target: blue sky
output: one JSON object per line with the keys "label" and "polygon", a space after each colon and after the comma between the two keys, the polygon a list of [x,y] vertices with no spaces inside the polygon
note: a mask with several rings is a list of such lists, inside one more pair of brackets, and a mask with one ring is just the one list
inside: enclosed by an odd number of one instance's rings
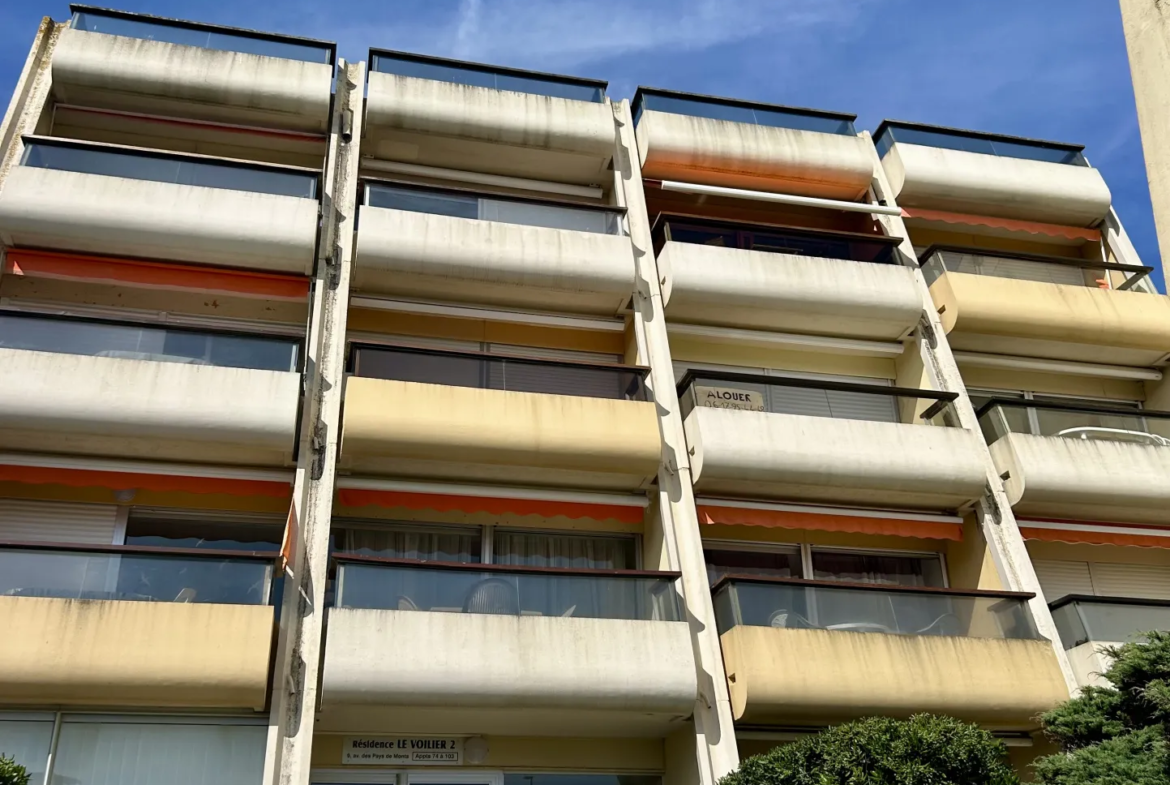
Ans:
{"label": "blue sky", "polygon": [[[123,0],[116,7],[141,12],[336,40],[342,57],[363,60],[369,47],[384,47],[608,79],[611,97],[630,97],[638,84],[858,113],[858,126],[872,130],[882,118],[911,120],[1085,144],[1090,162],[1101,170],[1114,195],[1114,203],[1144,263],[1155,267],[1160,289],[1164,289],[1117,0],[671,0],[351,0],[343,4],[305,0],[275,2]],[[41,16],[65,19],[69,7],[59,0],[0,3],[0,91],[10,94]]]}

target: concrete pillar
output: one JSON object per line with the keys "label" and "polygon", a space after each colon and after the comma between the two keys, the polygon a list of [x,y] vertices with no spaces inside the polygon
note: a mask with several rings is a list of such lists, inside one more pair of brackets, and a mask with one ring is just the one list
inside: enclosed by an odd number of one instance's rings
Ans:
{"label": "concrete pillar", "polygon": [[1149,186],[1164,271],[1170,281],[1170,3],[1165,0],[1121,0],[1120,4]]}
{"label": "concrete pillar", "polygon": [[[1068,660],[1028,553],[989,450],[984,450],[987,483],[984,497],[974,511],[1005,590],[1034,593],[1029,606],[1040,633],[1050,640],[1071,694],[1078,688],[1074,672]],[[914,262],[915,276],[923,303],[923,313],[915,341],[927,376],[936,390],[959,393],[953,405],[960,427],[979,432],[979,424],[923,275]],[[876,216],[888,235],[904,238],[898,249],[906,260],[916,260],[916,254],[901,216]],[[875,148],[871,142],[870,148],[874,163],[873,196],[891,206],[896,206],[895,198]],[[868,132],[862,132],[867,141],[872,141]]]}
{"label": "concrete pillar", "polygon": [[[739,762],[721,646],[716,628],[692,485],[689,461],[668,341],[661,284],[652,244],[633,123],[628,100],[613,104],[617,142],[614,159],[616,198],[627,211],[628,227],[636,261],[636,290],[633,302],[633,320],[640,359],[651,368],[649,383],[658,411],[664,446],[656,508],[662,517],[664,544],[672,568],[682,573],[681,585],[699,678],[700,694],[694,711],[694,730],[690,740],[673,738],[668,746],[677,759],[679,750],[693,750],[699,785],[712,785],[737,767]],[[669,768],[689,770],[680,763]]]}
{"label": "concrete pillar", "polygon": [[268,785],[308,785],[321,660],[323,651],[324,605],[345,365],[345,339],[355,223],[365,64],[340,62],[337,74],[329,145],[322,185],[322,220],[312,292],[309,335],[306,347],[305,388],[297,466],[293,494],[293,511],[297,532],[290,572],[286,577],[273,679],[264,782]]}
{"label": "concrete pillar", "polygon": [[50,93],[51,83],[51,59],[60,31],[65,26],[55,23],[50,17],[43,17],[3,119],[0,123],[0,188],[12,166],[18,165],[24,148],[21,135],[38,133],[37,127]]}

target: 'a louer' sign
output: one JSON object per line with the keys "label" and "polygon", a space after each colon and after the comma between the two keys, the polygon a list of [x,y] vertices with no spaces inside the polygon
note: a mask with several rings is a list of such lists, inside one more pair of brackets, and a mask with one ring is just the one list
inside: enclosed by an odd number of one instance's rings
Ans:
{"label": "'a louer' sign", "polygon": [[695,386],[696,401],[703,406],[718,408],[758,411],[765,411],[764,397],[762,393],[740,389],[732,388],[701,386]]}
{"label": "'a louer' sign", "polygon": [[464,738],[440,737],[400,737],[380,736],[376,737],[345,737],[343,747],[342,764],[361,765],[462,765]]}

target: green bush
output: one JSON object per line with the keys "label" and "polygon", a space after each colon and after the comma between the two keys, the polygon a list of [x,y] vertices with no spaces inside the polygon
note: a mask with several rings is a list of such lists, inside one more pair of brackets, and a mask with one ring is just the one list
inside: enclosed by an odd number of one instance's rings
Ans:
{"label": "green bush", "polygon": [[921,714],[906,720],[872,717],[832,727],[824,731],[743,761],[739,769],[723,778],[720,785],[1017,785],[1019,781],[1008,762],[1005,745],[985,730],[949,717]]}
{"label": "green bush", "polygon": [[25,768],[15,762],[14,758],[0,755],[0,785],[29,785],[30,781],[30,776]]}
{"label": "green bush", "polygon": [[1109,687],[1086,687],[1080,696],[1043,715],[1041,719],[1046,733],[1061,746],[1061,752],[1041,759],[1035,763],[1037,780],[1044,785],[1166,785],[1170,778],[1170,632],[1150,632],[1142,640],[1108,650],[1114,662],[1103,675]]}

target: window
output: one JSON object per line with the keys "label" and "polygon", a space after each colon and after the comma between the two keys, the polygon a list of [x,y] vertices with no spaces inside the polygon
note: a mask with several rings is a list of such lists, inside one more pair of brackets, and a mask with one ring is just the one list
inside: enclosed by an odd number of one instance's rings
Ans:
{"label": "window", "polygon": [[972,391],[971,398],[985,439],[989,445],[1010,433],[1015,433],[1085,440],[1121,441],[1153,446],[1170,446],[1170,416],[1160,412],[1143,410],[1140,401],[1086,399],[1015,391],[1006,392]]}
{"label": "window", "polygon": [[64,317],[44,317],[13,313],[0,313],[0,348],[4,348],[125,359],[276,371],[296,371],[298,367],[300,343],[292,338],[199,331],[187,329]]}
{"label": "window", "polygon": [[709,581],[712,585],[725,575],[751,575],[782,578],[799,578],[803,576],[801,551],[799,547],[751,548],[737,548],[729,545],[704,548]]}

